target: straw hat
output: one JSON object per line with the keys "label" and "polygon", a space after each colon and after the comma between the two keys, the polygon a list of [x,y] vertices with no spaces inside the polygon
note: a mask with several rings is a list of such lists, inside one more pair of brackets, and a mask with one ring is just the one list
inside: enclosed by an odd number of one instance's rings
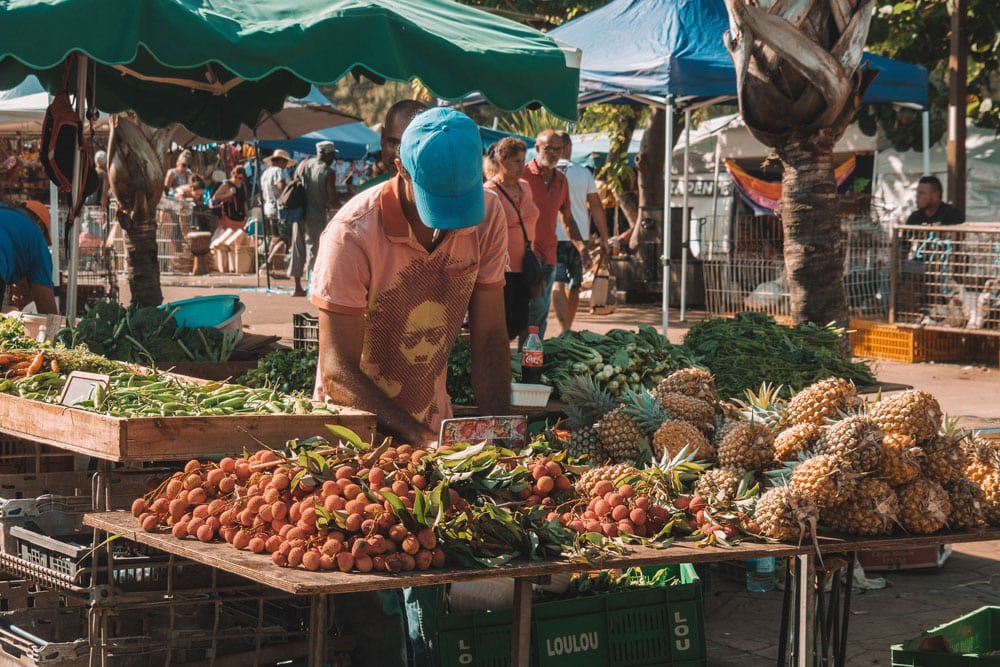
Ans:
{"label": "straw hat", "polygon": [[51,239],[49,231],[50,225],[50,213],[48,208],[40,202],[35,200],[26,200],[20,206],[26,209],[36,216],[37,220],[41,223],[40,225],[47,244],[51,246]]}
{"label": "straw hat", "polygon": [[271,165],[275,159],[283,159],[286,163],[286,167],[295,165],[297,161],[290,156],[284,149],[276,149],[271,156],[263,159],[263,161]]}

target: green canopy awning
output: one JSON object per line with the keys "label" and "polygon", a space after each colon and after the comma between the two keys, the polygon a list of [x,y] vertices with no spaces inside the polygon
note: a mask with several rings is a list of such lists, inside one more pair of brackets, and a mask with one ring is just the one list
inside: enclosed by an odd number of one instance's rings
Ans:
{"label": "green canopy awning", "polygon": [[51,92],[60,87],[65,59],[75,51],[89,57],[94,100],[100,110],[111,113],[133,109],[144,122],[155,127],[178,121],[196,134],[221,140],[234,136],[242,122],[252,127],[262,109],[279,111],[287,96],[304,97],[311,84],[330,84],[352,71],[378,79],[405,81],[417,78],[436,96],[453,101],[478,90],[500,109],[515,110],[536,102],[565,118],[575,118],[580,54],[529,27],[446,0],[89,0],[9,0],[0,5],[0,88],[12,87],[33,72]]}

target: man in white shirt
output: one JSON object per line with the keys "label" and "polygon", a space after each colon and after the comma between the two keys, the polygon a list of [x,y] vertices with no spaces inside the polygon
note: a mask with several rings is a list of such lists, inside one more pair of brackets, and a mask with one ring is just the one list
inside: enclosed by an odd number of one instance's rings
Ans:
{"label": "man in white shirt", "polygon": [[[566,175],[569,185],[569,196],[573,218],[579,227],[580,235],[586,242],[590,235],[590,223],[592,219],[600,237],[600,249],[605,259],[609,258],[608,231],[605,213],[593,176],[588,169],[571,161],[572,148],[571,137],[566,131],[555,132],[562,140],[563,152],[556,168]],[[557,267],[552,293],[552,303],[561,328],[560,335],[564,335],[571,330],[578,309],[583,272],[581,259],[560,224],[556,226],[557,240]]]}

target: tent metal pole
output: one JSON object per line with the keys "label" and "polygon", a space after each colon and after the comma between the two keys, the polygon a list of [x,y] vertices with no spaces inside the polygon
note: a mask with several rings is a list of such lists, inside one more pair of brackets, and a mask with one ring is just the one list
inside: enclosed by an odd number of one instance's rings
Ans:
{"label": "tent metal pole", "polygon": [[[712,239],[711,246],[714,246],[714,242],[716,237],[716,229],[718,214],[720,165],[721,157],[720,133],[716,133],[714,161],[713,180],[712,214],[711,221]],[[700,258],[705,259],[706,246],[703,239],[699,237],[700,245]],[[714,252],[714,247],[709,247],[707,257],[711,258]]]}
{"label": "tent metal pole", "polygon": [[685,111],[685,141],[683,167],[682,218],[681,274],[680,283],[680,307],[679,320],[682,322],[686,320],[687,261],[690,236],[689,182],[690,152],[691,111],[688,107]]}
{"label": "tent metal pole", "polygon": [[[79,249],[78,245],[79,227],[79,215],[75,215],[73,219],[68,235],[69,248],[66,313],[67,323],[75,322],[78,298],[77,289],[79,265]],[[87,76],[88,58],[80,53],[77,57],[77,109],[81,122],[85,121],[86,80]],[[81,153],[78,149],[74,154],[74,167],[71,191],[71,202],[76,202],[78,198],[78,194],[83,186],[82,177]],[[69,204],[72,210],[73,203]]]}
{"label": "tent metal pole", "polygon": [[930,132],[929,128],[930,122],[929,110],[925,109],[922,113],[922,137],[923,159],[923,175],[930,175]]}
{"label": "tent metal pole", "polygon": [[671,190],[671,176],[673,133],[674,103],[672,97],[668,97],[665,109],[665,144],[664,167],[664,202],[662,244],[663,252],[661,257],[663,274],[661,287],[662,291],[662,332],[666,339],[668,331],[669,291],[670,283],[670,224],[672,199]]}

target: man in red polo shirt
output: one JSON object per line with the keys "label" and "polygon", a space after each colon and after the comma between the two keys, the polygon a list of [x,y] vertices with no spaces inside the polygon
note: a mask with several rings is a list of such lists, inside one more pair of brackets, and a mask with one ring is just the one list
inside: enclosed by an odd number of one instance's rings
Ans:
{"label": "man in red polo shirt", "polygon": [[561,224],[570,241],[580,254],[584,271],[591,266],[590,256],[573,217],[569,193],[569,185],[565,175],[558,171],[556,167],[562,154],[562,141],[553,129],[542,131],[536,138],[536,156],[527,164],[523,178],[530,184],[533,200],[540,210],[532,248],[546,267],[546,282],[541,296],[531,299],[529,305],[528,326],[538,326],[540,335],[544,337],[557,263],[557,244],[556,225]]}

